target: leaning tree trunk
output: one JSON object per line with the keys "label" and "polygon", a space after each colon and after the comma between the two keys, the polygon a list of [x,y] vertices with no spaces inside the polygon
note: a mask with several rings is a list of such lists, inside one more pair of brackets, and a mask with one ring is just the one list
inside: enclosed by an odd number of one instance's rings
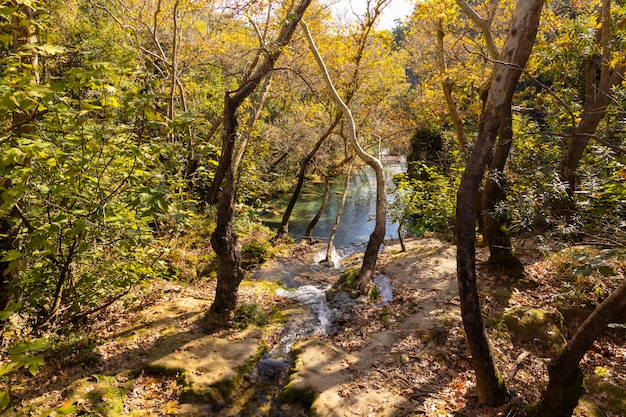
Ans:
{"label": "leaning tree trunk", "polygon": [[334,241],[336,234],[341,218],[342,213],[345,206],[346,198],[349,191],[349,185],[352,167],[352,164],[350,164],[344,183],[344,189],[342,195],[341,201],[336,214],[334,223],[329,238],[326,253],[325,262],[333,264],[332,257],[332,251],[334,247]]}
{"label": "leaning tree trunk", "polygon": [[385,177],[382,164],[380,160],[366,153],[357,141],[355,124],[351,111],[339,95],[331,80],[326,67],[307,26],[305,22],[300,22],[309,43],[310,49],[314,56],[323,75],[324,80],[334,99],[346,118],[349,129],[349,138],[353,148],[361,160],[374,169],[376,177],[376,203],[375,226],[374,230],[370,236],[364,255],[363,261],[358,281],[359,290],[363,294],[369,293],[373,280],[373,275],[376,264],[379,249],[384,240],[386,229],[386,210],[387,206]]}
{"label": "leaning tree trunk", "polygon": [[341,114],[338,114],[329,127],[320,137],[309,154],[307,154],[300,164],[300,170],[298,176],[298,181],[295,189],[284,213],[277,235],[278,239],[287,236],[290,218],[294,208],[303,186],[306,175],[306,171],[309,164],[323,143],[330,135],[341,119]]}
{"label": "leaning tree trunk", "polygon": [[322,201],[315,216],[313,218],[308,225],[305,231],[303,239],[310,241],[313,241],[312,234],[315,227],[319,221],[326,207],[329,200],[330,192],[330,178],[328,175],[324,175],[324,193]]}
{"label": "leaning tree trunk", "polygon": [[437,22],[437,60],[440,74],[442,78],[441,83],[442,90],[446,104],[456,132],[460,150],[463,155],[465,155],[467,151],[467,141],[461,116],[457,107],[456,101],[452,93],[453,82],[446,73],[447,69],[444,50],[444,38],[445,34],[443,28],[442,17]]}
{"label": "leaning tree trunk", "polygon": [[522,70],[526,63],[534,43],[544,0],[518,0],[512,19],[511,27],[502,51],[500,62],[495,65],[492,81],[479,123],[479,134],[468,160],[457,195],[456,221],[457,237],[457,270],[462,318],[476,376],[478,399],[481,404],[496,405],[504,403],[509,397],[508,390],[494,362],[490,346],[485,331],[481,312],[476,280],[475,247],[476,242],[475,229],[475,211],[476,195],[497,136],[501,119],[509,113],[513,95]]}
{"label": "leaning tree trunk", "polygon": [[615,317],[616,313],[626,308],[626,280],[603,301],[583,323],[561,353],[552,359],[548,367],[549,381],[546,393],[536,408],[535,415],[547,417],[570,417],[584,391],[582,371],[579,366],[580,361],[592,345],[595,340],[611,321]]}
{"label": "leaning tree trunk", "polygon": [[234,316],[237,300],[238,287],[243,276],[240,251],[234,227],[234,210],[236,198],[236,190],[235,183],[236,177],[234,152],[238,131],[237,111],[247,97],[251,95],[258,86],[262,78],[273,68],[276,61],[291,38],[299,21],[312,0],[300,0],[293,9],[289,11],[283,23],[278,37],[271,47],[261,55],[250,72],[250,76],[235,92],[227,92],[225,96],[224,113],[224,126],[225,134],[223,142],[222,157],[227,167],[217,212],[217,221],[216,228],[211,238],[211,242],[217,256],[217,268],[218,282],[214,301],[206,315],[204,325],[209,329],[228,326]]}

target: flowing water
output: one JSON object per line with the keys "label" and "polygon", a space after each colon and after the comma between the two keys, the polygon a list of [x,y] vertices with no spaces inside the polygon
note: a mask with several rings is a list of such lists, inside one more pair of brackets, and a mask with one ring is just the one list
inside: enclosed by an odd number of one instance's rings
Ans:
{"label": "flowing water", "polygon": [[[319,245],[305,263],[294,259],[284,260],[282,265],[270,271],[257,270],[252,279],[273,280],[281,283],[286,288],[277,290],[277,295],[296,302],[297,306],[288,310],[288,317],[277,343],[258,363],[247,378],[242,394],[236,398],[232,409],[236,411],[227,415],[247,416],[266,415],[286,417],[303,415],[307,412],[302,406],[282,403],[279,393],[288,382],[290,365],[292,361],[291,351],[295,343],[299,340],[328,334],[332,329],[334,319],[355,302],[348,297],[338,297],[339,302],[330,307],[326,299],[326,292],[331,284],[328,280],[310,278],[323,276],[337,278],[341,273],[341,257],[363,250],[374,227],[373,219],[375,212],[376,190],[375,176],[373,170],[367,167],[352,176],[346,202],[334,243],[339,250],[332,248],[330,263],[320,264],[326,257],[325,244]],[[308,184],[304,188],[292,215],[289,228],[289,234],[297,240],[302,237],[310,219],[315,215],[323,196],[323,184]],[[327,239],[333,226],[343,190],[341,185],[333,185],[328,205],[314,232],[316,238]],[[375,274],[374,282],[379,292],[381,305],[388,304],[392,298],[392,289],[387,275]],[[266,223],[273,227],[280,224],[282,213],[291,195],[286,195],[273,203],[274,216],[265,216]],[[393,186],[391,179],[393,174],[403,172],[405,164],[397,163],[385,166],[389,191]],[[396,228],[388,219],[386,239],[397,237]],[[339,178],[334,184],[344,184]]]}

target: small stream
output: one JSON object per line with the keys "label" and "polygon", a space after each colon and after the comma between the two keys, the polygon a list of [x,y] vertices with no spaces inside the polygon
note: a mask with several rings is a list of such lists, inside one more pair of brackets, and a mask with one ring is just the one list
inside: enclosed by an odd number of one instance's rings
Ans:
{"label": "small stream", "polygon": [[[277,290],[277,295],[296,302],[286,309],[287,319],[277,342],[245,379],[243,384],[225,415],[234,416],[264,416],[287,417],[306,415],[308,411],[303,404],[283,403],[279,395],[289,381],[289,370],[293,360],[291,353],[293,346],[300,340],[312,337],[323,337],[332,331],[333,323],[348,307],[357,303],[344,293],[331,306],[326,299],[326,292],[331,286],[331,281],[339,277],[343,269],[329,265],[323,265],[319,263],[325,256],[325,248],[308,256],[309,264],[293,259],[284,260],[278,269],[274,268],[268,273],[261,269],[253,275],[253,279],[266,280],[273,280],[281,283],[284,287]],[[376,274],[373,279],[379,291],[381,305],[389,304],[393,295],[389,278],[384,275]],[[337,253],[336,266],[341,265],[341,259]]]}
{"label": "small stream", "polygon": [[[312,337],[321,337],[331,333],[334,320],[356,302],[345,294],[336,298],[334,305],[329,305],[326,299],[326,292],[342,272],[342,258],[363,251],[372,230],[376,196],[374,171],[368,167],[355,174],[351,180],[349,194],[334,242],[338,249],[333,248],[330,263],[322,263],[326,256],[325,244],[320,245],[307,259],[307,263],[294,259],[284,260],[278,271],[273,268],[270,274],[264,274],[263,269],[256,270],[253,279],[279,282],[284,287],[276,291],[277,295],[296,302],[294,307],[287,310],[288,316],[277,343],[258,363],[245,380],[242,388],[230,409],[235,411],[225,414],[244,417],[260,415],[286,417],[305,415],[308,411],[304,406],[282,402],[279,395],[289,381],[289,370],[293,360],[291,353],[293,346],[300,340]],[[297,240],[302,237],[305,228],[317,209],[322,198],[323,184],[307,184],[304,189],[292,215],[288,233]],[[328,238],[343,190],[335,184],[332,188],[329,204],[314,233],[315,237]],[[381,306],[391,302],[393,295],[388,276],[375,274],[374,282],[379,292]],[[281,207],[285,207],[290,195],[285,195],[283,199],[273,202],[272,206],[280,208],[272,215],[264,215],[265,222],[272,227],[280,223]],[[389,190],[393,185],[390,176],[404,170],[404,163],[386,165]],[[387,239],[396,237],[396,228],[387,220]]]}

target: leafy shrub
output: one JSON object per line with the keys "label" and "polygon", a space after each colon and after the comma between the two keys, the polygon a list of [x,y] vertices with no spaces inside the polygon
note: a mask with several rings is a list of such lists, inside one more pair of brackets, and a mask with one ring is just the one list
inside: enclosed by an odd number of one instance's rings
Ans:
{"label": "leafy shrub", "polygon": [[420,236],[427,232],[449,233],[452,228],[455,216],[456,191],[458,187],[458,180],[456,176],[444,175],[437,167],[429,166],[423,163],[415,163],[413,169],[414,175],[413,179],[406,174],[399,174],[394,177],[396,188],[393,194],[393,201],[390,205],[390,215],[396,224],[406,219],[408,230]]}

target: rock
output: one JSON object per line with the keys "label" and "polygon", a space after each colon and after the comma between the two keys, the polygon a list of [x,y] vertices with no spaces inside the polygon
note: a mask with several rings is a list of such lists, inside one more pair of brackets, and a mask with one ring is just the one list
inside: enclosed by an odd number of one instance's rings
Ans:
{"label": "rock", "polygon": [[180,398],[185,401],[206,401],[216,404],[221,404],[237,384],[237,379],[241,378],[242,374],[260,359],[265,350],[262,340],[262,331],[258,328],[251,328],[243,331],[237,340],[230,340],[209,335],[202,335],[190,333],[180,334],[175,338],[165,340],[153,350],[149,360],[144,368],[149,371],[170,375],[181,374],[184,387]]}
{"label": "rock", "polygon": [[586,394],[580,398],[577,406],[573,412],[572,417],[606,417],[606,415],[590,395]]}
{"label": "rock", "polygon": [[560,313],[538,308],[519,306],[505,310],[502,316],[502,321],[506,325],[510,332],[514,333],[524,341],[533,343],[536,347],[540,348],[549,349],[553,354],[558,352],[563,349],[567,342],[563,334],[563,317]]}

